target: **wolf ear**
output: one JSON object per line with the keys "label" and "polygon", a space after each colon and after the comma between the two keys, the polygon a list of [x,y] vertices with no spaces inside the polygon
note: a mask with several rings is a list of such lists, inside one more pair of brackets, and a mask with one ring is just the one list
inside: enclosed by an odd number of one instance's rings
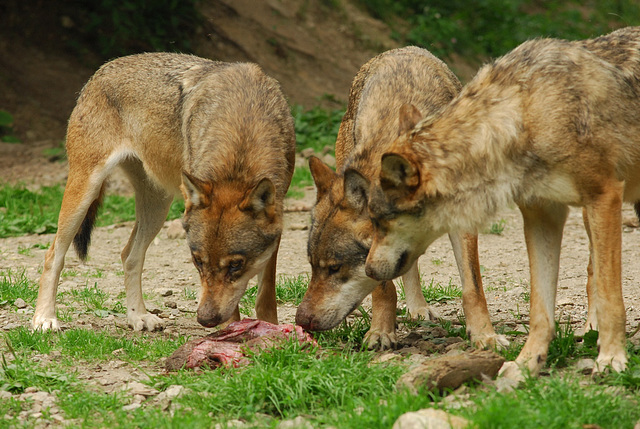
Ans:
{"label": "wolf ear", "polygon": [[370,181],[357,171],[354,169],[350,168],[345,171],[344,178],[344,191],[345,199],[350,207],[359,212],[361,212],[367,208],[370,184]]}
{"label": "wolf ear", "polygon": [[401,155],[393,153],[385,153],[382,158],[382,166],[380,176],[381,187],[384,191],[393,190],[400,191],[404,193],[411,193],[416,190],[420,183],[420,176],[418,168],[409,160]]}
{"label": "wolf ear", "polygon": [[186,209],[193,207],[203,208],[208,206],[211,201],[213,186],[209,183],[200,180],[183,171],[182,178],[182,184],[180,188],[184,197]]}
{"label": "wolf ear", "polygon": [[309,165],[311,173],[317,189],[317,201],[319,201],[329,190],[333,181],[337,178],[337,174],[327,165],[314,155],[309,158]]}
{"label": "wolf ear", "polygon": [[239,207],[243,211],[250,211],[255,215],[265,214],[271,220],[275,215],[276,190],[272,181],[267,178],[263,178],[243,200]]}
{"label": "wolf ear", "polygon": [[398,134],[399,136],[408,132],[414,128],[422,118],[420,111],[412,104],[404,104],[400,107],[399,114],[399,127]]}

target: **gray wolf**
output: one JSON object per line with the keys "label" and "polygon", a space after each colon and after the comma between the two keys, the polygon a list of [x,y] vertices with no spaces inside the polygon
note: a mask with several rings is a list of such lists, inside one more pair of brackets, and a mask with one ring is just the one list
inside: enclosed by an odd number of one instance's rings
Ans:
{"label": "gray wolf", "polygon": [[569,206],[583,206],[586,229],[590,240],[591,299],[593,305],[589,323],[598,327],[600,348],[594,373],[609,367],[616,371],[624,371],[627,361],[625,346],[625,311],[621,287],[621,206],[624,200],[635,204],[640,198],[640,27],[629,27],[591,40],[571,42],[553,39],[539,39],[526,42],[504,56],[483,67],[454,100],[438,114],[421,119],[412,106],[401,107],[399,136],[382,159],[379,176],[373,185],[369,199],[369,210],[377,229],[366,264],[366,273],[379,280],[387,280],[405,272],[433,240],[445,232],[475,229],[509,203],[516,202],[522,213],[531,274],[530,329],[528,340],[515,362],[509,362],[503,369],[503,375],[519,378],[525,369],[535,376],[546,361],[549,344],[554,334],[554,311],[562,233]]}
{"label": "gray wolf", "polygon": [[153,330],[162,326],[161,319],[146,311],[141,290],[141,277],[146,249],[163,224],[174,196],[181,193],[185,199],[184,225],[194,264],[200,274],[202,291],[196,319],[208,328],[239,317],[238,304],[250,278],[259,275],[259,290],[256,308],[258,318],[277,324],[275,293],[275,265],[282,228],[283,198],[289,186],[294,167],[295,135],[290,110],[277,82],[263,73],[256,64],[215,62],[189,55],[155,53],[121,57],[102,66],[86,84],[70,117],[67,136],[69,171],[55,238],[46,254],[32,326],[36,329],[60,329],[55,310],[56,291],[66,252],[73,241],[80,257],[86,260],[92,226],[104,192],[105,181],[116,166],[122,167],[135,189],[136,219],[132,234],[122,253],[128,324],[135,330]]}
{"label": "gray wolf", "polygon": [[[321,331],[333,328],[358,306],[368,294],[372,293],[372,323],[364,341],[371,347],[391,348],[397,341],[395,330],[397,295],[391,277],[382,283],[366,276],[364,266],[373,236],[373,225],[367,213],[367,196],[369,192],[369,180],[378,174],[380,156],[387,151],[397,133],[398,124],[397,109],[405,103],[415,103],[424,114],[432,114],[445,106],[460,90],[461,84],[445,64],[426,50],[415,47],[406,47],[385,52],[368,61],[356,75],[352,84],[348,106],[340,127],[336,143],[337,173],[313,156],[310,160],[310,167],[317,189],[317,201],[313,210],[308,245],[308,255],[313,271],[306,295],[297,310],[296,322],[307,329]],[[496,335],[490,321],[483,290],[478,259],[477,236],[470,234],[451,234],[451,240],[463,283],[463,303],[470,338],[479,346],[506,345],[506,338]],[[421,290],[416,260],[403,278],[410,316],[434,319],[438,315],[427,305]],[[360,171],[361,175],[350,174],[355,170]]]}

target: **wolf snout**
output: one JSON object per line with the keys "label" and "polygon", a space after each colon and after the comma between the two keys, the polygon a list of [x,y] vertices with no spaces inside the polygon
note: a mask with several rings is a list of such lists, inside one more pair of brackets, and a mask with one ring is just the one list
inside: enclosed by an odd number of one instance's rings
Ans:
{"label": "wolf snout", "polygon": [[220,324],[226,320],[223,314],[210,306],[203,303],[199,307],[197,311],[197,321],[203,326],[209,328],[214,327]]}

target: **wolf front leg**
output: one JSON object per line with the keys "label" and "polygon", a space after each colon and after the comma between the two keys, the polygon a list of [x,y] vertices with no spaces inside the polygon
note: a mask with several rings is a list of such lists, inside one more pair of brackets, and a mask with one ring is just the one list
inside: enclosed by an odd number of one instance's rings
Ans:
{"label": "wolf front leg", "polygon": [[140,162],[136,160],[130,160],[123,163],[123,168],[129,177],[135,190],[136,220],[134,227],[128,242],[121,254],[124,270],[124,279],[126,294],[128,324],[136,331],[146,330],[151,331],[163,328],[163,321],[158,316],[147,312],[142,295],[141,280],[146,251],[151,242],[160,230],[168,213],[173,197],[149,180]]}
{"label": "wolf front leg", "polygon": [[395,287],[392,281],[385,281],[376,287],[372,293],[372,317],[371,326],[364,339],[365,344],[371,349],[378,349],[382,350],[396,347],[397,342],[395,322],[396,322],[396,315],[397,295]]}
{"label": "wolf front leg", "polygon": [[510,343],[505,336],[496,334],[491,321],[484,292],[480,269],[478,249],[478,234],[467,234],[451,233],[449,236],[462,282],[463,289],[462,294],[462,302],[467,328],[467,334],[470,340],[476,348],[506,348]]}
{"label": "wolf front leg", "polygon": [[530,324],[529,337],[515,362],[506,362],[501,369],[500,375],[517,380],[523,379],[523,369],[527,370],[531,376],[537,376],[540,370],[546,362],[549,345],[555,334],[555,302],[559,268],[560,251],[564,226],[568,213],[567,205],[551,202],[547,202],[539,205],[521,205],[520,209],[523,217],[525,237],[529,259],[531,280],[530,309]]}
{"label": "wolf front leg", "polygon": [[277,257],[280,241],[279,237],[272,255],[263,270],[258,275],[258,292],[255,307],[257,318],[274,324],[278,323],[276,291],[276,275]]}
{"label": "wolf front leg", "polygon": [[408,313],[413,320],[417,320],[421,319],[434,321],[440,319],[440,316],[426,301],[423,294],[420,281],[420,276],[418,268],[418,260],[416,260],[408,272],[402,276],[402,280]]}

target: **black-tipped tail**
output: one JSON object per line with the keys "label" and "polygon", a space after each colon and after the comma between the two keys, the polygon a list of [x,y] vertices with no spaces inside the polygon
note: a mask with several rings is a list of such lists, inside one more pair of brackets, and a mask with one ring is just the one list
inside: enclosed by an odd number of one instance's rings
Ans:
{"label": "black-tipped tail", "polygon": [[101,188],[100,192],[96,200],[94,200],[90,206],[79,230],[75,236],[73,241],[75,249],[79,257],[82,261],[86,261],[91,240],[91,233],[100,207],[103,201],[104,188]]}

